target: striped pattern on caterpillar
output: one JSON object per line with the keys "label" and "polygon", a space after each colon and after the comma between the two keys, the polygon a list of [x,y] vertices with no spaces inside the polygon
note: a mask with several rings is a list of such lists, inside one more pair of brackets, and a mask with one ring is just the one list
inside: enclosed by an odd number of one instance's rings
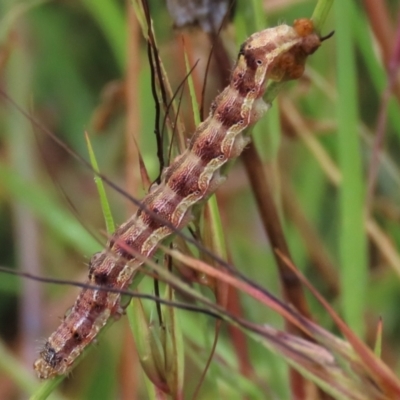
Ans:
{"label": "striped pattern on caterpillar", "polygon": [[[192,206],[209,197],[224,180],[219,169],[229,160],[239,156],[250,139],[244,135],[246,129],[260,119],[270,106],[262,100],[267,80],[280,81],[299,78],[303,74],[306,58],[320,46],[322,40],[314,31],[312,20],[302,19],[295,21],[294,26],[282,25],[253,34],[242,45],[228,85],[214,100],[208,118],[198,126],[186,151],[176,159],[164,172],[160,183],[142,201],[145,208],[139,211],[117,229],[103,251],[92,256],[89,265],[88,284],[117,289],[128,288],[136,271],[146,258],[151,257],[162,240],[172,233],[170,226],[180,229],[189,222]],[[92,342],[111,317],[118,317],[121,313],[121,294],[85,288],[80,293],[73,307],[57,329],[49,338],[33,366],[40,379],[46,379],[69,372],[75,361],[88,344]],[[146,209],[151,210],[152,214],[147,213]],[[161,218],[154,218],[155,213]]]}

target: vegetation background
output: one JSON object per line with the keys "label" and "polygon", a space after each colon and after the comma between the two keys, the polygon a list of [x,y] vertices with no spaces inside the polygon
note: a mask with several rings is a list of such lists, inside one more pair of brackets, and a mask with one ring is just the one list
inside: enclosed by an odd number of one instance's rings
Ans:
{"label": "vegetation background", "polygon": [[[373,348],[379,322],[383,320],[382,359],[398,374],[400,337],[400,253],[400,175],[397,155],[400,149],[400,85],[395,72],[399,62],[399,4],[395,1],[336,1],[323,28],[323,34],[336,31],[309,60],[304,78],[286,86],[266,119],[254,132],[255,142],[271,184],[293,260],[354,331]],[[135,137],[151,181],[159,174],[154,129],[156,115],[145,41],[129,3],[108,0],[22,1],[3,0],[0,4],[0,85],[10,98],[83,157],[88,158],[84,133],[88,131],[102,173],[139,199],[147,192],[140,173]],[[102,210],[91,170],[69,155],[14,106],[3,100],[0,104],[0,266],[42,276],[83,282],[87,273],[86,262],[106,241]],[[0,277],[0,399],[18,398],[18,392],[33,393],[37,386],[31,366],[43,338],[52,332],[78,293],[77,287],[45,284],[4,273]],[[223,326],[214,358],[198,398],[289,398],[287,363],[254,341],[234,337],[234,331]],[[218,191],[218,202],[229,260],[247,276],[281,298],[281,287],[273,254],[242,163],[238,162],[230,171],[228,180]],[[127,319],[122,317],[102,338],[53,396],[60,398],[147,398],[143,372],[139,366]],[[160,53],[174,89],[186,75],[182,39],[192,65],[200,58],[193,80],[199,90],[212,39],[196,29],[176,30],[164,2],[153,0],[149,3]],[[252,32],[312,14],[316,1],[290,0],[240,1],[237,5],[233,22],[221,34],[233,64],[239,44]],[[210,318],[183,311],[181,316],[185,347],[185,394],[193,393],[212,347],[215,325]],[[283,328],[282,317],[248,296],[229,297],[248,320]],[[114,220],[121,224],[135,209],[124,197],[107,188]],[[314,320],[330,332],[340,333],[325,309],[308,293],[307,298]],[[219,67],[215,61],[209,70],[206,104],[218,93]],[[188,89],[181,106],[187,135],[195,127]],[[373,152],[376,137],[381,138],[382,149],[377,162]],[[376,166],[376,185],[373,177]]]}

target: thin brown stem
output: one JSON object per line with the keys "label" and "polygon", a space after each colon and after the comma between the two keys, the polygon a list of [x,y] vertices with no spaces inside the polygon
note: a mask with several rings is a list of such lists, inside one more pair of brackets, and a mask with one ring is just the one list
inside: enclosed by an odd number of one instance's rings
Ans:
{"label": "thin brown stem", "polygon": [[398,68],[400,64],[400,17],[399,21],[394,48],[391,53],[388,68],[388,83],[382,95],[378,118],[374,143],[373,145],[369,171],[368,176],[367,199],[367,210],[370,210],[374,194],[379,167],[379,156],[384,142],[386,130],[387,120],[389,101],[395,88]]}
{"label": "thin brown stem", "polygon": [[307,249],[311,259],[315,265],[316,271],[323,279],[331,295],[335,297],[339,294],[339,281],[338,274],[331,257],[327,250],[325,245],[322,241],[315,229],[307,218],[297,199],[293,189],[288,180],[284,178],[282,186],[282,199],[285,211],[287,212],[289,218],[295,225],[299,231],[304,244]]}
{"label": "thin brown stem", "polygon": [[307,305],[301,283],[297,277],[276,254],[275,250],[279,250],[291,260],[290,253],[279,218],[277,210],[273,198],[272,191],[267,178],[264,167],[254,144],[252,142],[243,153],[242,158],[257,204],[263,225],[273,248],[276,261],[279,271],[284,297],[291,304],[305,317],[312,318]]}

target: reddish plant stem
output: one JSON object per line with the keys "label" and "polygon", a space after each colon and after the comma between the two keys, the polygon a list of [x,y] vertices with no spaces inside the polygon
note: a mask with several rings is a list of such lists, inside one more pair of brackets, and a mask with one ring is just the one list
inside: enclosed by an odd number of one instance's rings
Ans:
{"label": "reddish plant stem", "polygon": [[[395,39],[394,38],[394,29],[392,20],[386,4],[384,1],[368,0],[364,0],[365,9],[372,29],[381,49],[384,63],[387,69],[389,70]],[[400,81],[395,80],[393,90],[400,102]]]}
{"label": "reddish plant stem", "polygon": [[[254,371],[252,367],[248,351],[247,341],[247,337],[243,331],[237,327],[230,324],[228,328],[233,345],[238,359],[239,369],[240,371],[245,377],[250,378],[254,375]],[[238,290],[236,288],[230,287],[228,291],[228,296],[227,309],[231,314],[239,316],[243,318],[243,311],[242,306],[240,302]]]}

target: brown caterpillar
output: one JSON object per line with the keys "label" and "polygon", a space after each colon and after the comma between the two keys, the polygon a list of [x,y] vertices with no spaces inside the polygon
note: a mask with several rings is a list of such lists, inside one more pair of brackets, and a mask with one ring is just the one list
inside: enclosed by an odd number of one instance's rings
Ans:
{"label": "brown caterpillar", "polygon": [[[172,233],[171,225],[180,230],[189,220],[192,206],[211,195],[224,180],[220,173],[220,167],[240,154],[250,139],[244,135],[245,130],[260,119],[270,106],[262,100],[268,78],[279,81],[299,78],[303,72],[306,58],[320,46],[321,40],[314,31],[312,20],[303,19],[295,21],[294,26],[282,25],[256,33],[249,37],[241,47],[236,64],[231,75],[230,83],[214,100],[208,118],[198,126],[190,142],[188,149],[171,164],[163,174],[161,183],[141,201],[146,208],[139,211],[117,229],[103,251],[94,255],[89,262],[89,277],[86,283],[116,289],[126,289],[130,284],[135,272],[145,259],[151,257],[162,240]],[[39,378],[44,379],[68,373],[74,362],[88,344],[92,342],[110,318],[121,313],[121,294],[85,288],[81,292],[70,312],[57,329],[48,339],[34,367]],[[141,255],[137,259],[133,254]],[[145,211],[150,210],[152,215]]]}

